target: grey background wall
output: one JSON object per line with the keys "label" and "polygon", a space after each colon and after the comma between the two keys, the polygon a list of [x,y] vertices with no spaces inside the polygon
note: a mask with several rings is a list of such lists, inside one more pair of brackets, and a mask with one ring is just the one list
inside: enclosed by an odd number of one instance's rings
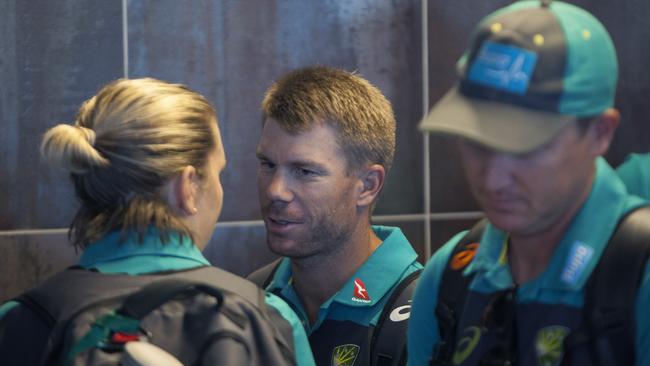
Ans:
{"label": "grey background wall", "polygon": [[[0,4],[0,224],[0,302],[52,273],[73,263],[77,254],[67,243],[66,228],[77,208],[68,177],[41,164],[37,147],[44,131],[58,122],[71,122],[80,103],[105,83],[115,78],[149,76],[190,85],[216,104],[229,165],[223,176],[226,198],[222,217],[206,254],[212,263],[243,275],[274,258],[264,245],[264,230],[259,219],[255,185],[256,163],[254,151],[259,135],[259,105],[264,89],[284,72],[304,65],[319,64],[356,70],[381,88],[393,103],[398,121],[398,147],[396,162],[375,213],[377,223],[401,226],[423,258],[427,247],[435,249],[455,232],[470,225],[479,215],[458,168],[457,157],[446,138],[424,137],[415,129],[425,110],[454,83],[454,64],[468,40],[475,21],[510,1],[498,0],[308,0],[185,1],[165,0],[112,0],[91,2],[82,0],[34,1],[3,0]],[[627,0],[613,5],[608,0],[571,0],[594,13],[607,26],[616,42],[622,67],[617,101],[624,119],[607,159],[617,165],[629,151],[650,151],[650,128],[644,121],[649,115],[650,75],[645,71],[650,54],[650,3],[645,0]]]}

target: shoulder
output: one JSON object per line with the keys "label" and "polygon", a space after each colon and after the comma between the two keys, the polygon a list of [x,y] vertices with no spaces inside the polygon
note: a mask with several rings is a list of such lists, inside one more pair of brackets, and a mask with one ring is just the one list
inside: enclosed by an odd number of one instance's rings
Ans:
{"label": "shoulder", "polygon": [[624,163],[617,167],[616,172],[627,188],[628,192],[646,198],[650,198],[650,193],[647,187],[650,182],[650,153],[644,154],[633,154],[628,155]]}
{"label": "shoulder", "polygon": [[435,316],[435,307],[437,306],[438,294],[441,278],[451,255],[458,242],[468,233],[465,231],[456,235],[440,248],[426,265],[423,271],[415,292],[413,300],[411,316],[409,321],[408,338],[408,343],[409,365],[423,365],[428,364],[428,360],[432,355],[434,347],[438,344],[440,337],[437,320]]}
{"label": "shoulder", "polygon": [[296,359],[298,365],[303,366],[308,366],[315,365],[315,363],[304,326],[296,314],[286,302],[279,297],[271,293],[266,293],[265,300],[267,305],[276,310],[287,322],[291,326]]}
{"label": "shoulder", "polygon": [[3,317],[13,309],[18,306],[19,306],[19,303],[15,301],[10,301],[0,305],[0,319],[5,318]]}
{"label": "shoulder", "polygon": [[245,278],[263,288],[265,288],[268,284],[276,271],[282,260],[282,258],[279,258],[266,265],[255,270]]}
{"label": "shoulder", "polygon": [[617,167],[617,172],[623,171],[628,172],[636,170],[643,169],[643,172],[648,172],[648,169],[643,168],[649,164],[650,164],[650,153],[640,154],[636,153],[632,153],[627,156],[622,164]]}
{"label": "shoulder", "polygon": [[453,237],[435,252],[424,268],[421,281],[426,281],[425,286],[429,287],[434,284],[436,289],[437,288],[442,275],[452,253],[459,242],[467,233],[467,231],[462,231]]}

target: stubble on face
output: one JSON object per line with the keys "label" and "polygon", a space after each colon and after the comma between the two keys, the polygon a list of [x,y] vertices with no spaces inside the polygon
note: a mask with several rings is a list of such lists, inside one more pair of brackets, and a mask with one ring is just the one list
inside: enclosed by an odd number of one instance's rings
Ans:
{"label": "stubble on face", "polygon": [[349,174],[346,158],[337,143],[338,135],[334,128],[326,124],[317,124],[308,130],[297,134],[286,131],[276,121],[268,120],[265,125],[258,148],[258,157],[260,164],[258,175],[258,190],[261,208],[267,231],[267,243],[270,250],[279,255],[303,259],[311,257],[323,258],[341,250],[349,242],[355,231],[359,220],[355,195],[358,177]]}
{"label": "stubble on face", "polygon": [[[350,211],[356,209],[343,199],[340,199],[340,205],[333,204],[329,207],[315,212],[309,212],[299,216],[288,214],[287,210],[270,203],[262,208],[263,215],[274,214],[286,217],[300,217],[303,226],[299,233],[280,234],[267,230],[267,244],[270,250],[276,254],[294,259],[303,259],[329,256],[342,250],[349,241],[355,229],[356,220]],[[347,196],[346,192],[340,196]]]}

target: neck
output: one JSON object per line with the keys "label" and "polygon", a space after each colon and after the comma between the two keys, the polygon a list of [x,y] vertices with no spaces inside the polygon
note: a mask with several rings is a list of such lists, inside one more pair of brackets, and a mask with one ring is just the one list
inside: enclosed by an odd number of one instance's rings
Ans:
{"label": "neck", "polygon": [[536,278],[544,272],[550,262],[555,250],[562,240],[572,221],[588,197],[591,190],[591,184],[589,184],[585,190],[579,194],[579,198],[574,205],[565,210],[559,218],[555,220],[552,224],[531,234],[520,234],[510,233],[510,240],[508,248],[508,260],[514,281],[518,284],[523,284]]}
{"label": "neck", "polygon": [[514,282],[518,284],[523,284],[532,280],[539,276],[547,267],[557,246],[561,240],[566,227],[566,226],[550,230],[542,235],[538,235],[533,237],[517,236],[511,236],[508,251],[508,258]]}
{"label": "neck", "polygon": [[339,244],[340,250],[308,258],[298,259],[292,259],[291,263],[293,276],[293,287],[301,300],[312,325],[317,319],[321,304],[337,293],[340,289],[367,259],[382,242],[374,233],[369,223],[351,236],[346,243]]}

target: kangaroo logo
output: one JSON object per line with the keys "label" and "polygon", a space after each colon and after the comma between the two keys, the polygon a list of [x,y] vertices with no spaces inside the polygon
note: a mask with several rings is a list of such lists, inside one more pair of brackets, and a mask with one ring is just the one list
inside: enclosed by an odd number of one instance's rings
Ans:
{"label": "kangaroo logo", "polygon": [[364,284],[359,278],[355,278],[354,283],[354,291],[352,300],[355,301],[365,303],[370,303],[371,299],[368,293]]}

